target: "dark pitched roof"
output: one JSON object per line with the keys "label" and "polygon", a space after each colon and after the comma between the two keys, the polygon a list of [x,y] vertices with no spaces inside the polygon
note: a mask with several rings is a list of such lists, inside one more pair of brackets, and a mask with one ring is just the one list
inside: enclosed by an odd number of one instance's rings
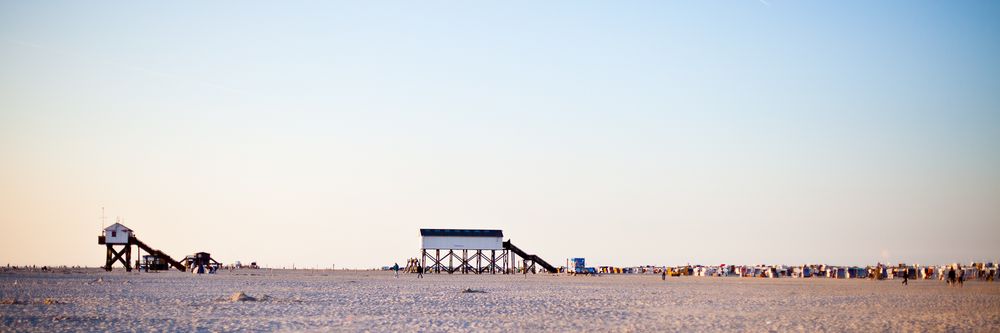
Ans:
{"label": "dark pitched roof", "polygon": [[121,230],[131,232],[132,230],[125,226],[119,223],[114,223],[114,224],[105,228],[104,227],[104,231],[111,231],[116,230],[120,227]]}
{"label": "dark pitched roof", "polygon": [[467,229],[420,229],[421,236],[444,236],[467,237],[503,237],[502,230]]}

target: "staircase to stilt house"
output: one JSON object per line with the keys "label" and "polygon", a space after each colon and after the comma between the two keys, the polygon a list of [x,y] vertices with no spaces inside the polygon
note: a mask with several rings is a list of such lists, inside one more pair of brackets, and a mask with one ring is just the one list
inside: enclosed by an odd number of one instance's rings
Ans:
{"label": "staircase to stilt house", "polygon": [[186,267],[181,263],[175,260],[163,252],[159,250],[151,248],[146,244],[133,236],[134,237],[130,237],[130,243],[137,245],[141,249],[154,256],[161,258],[175,268],[182,272],[186,272]]}
{"label": "staircase to stilt house", "polygon": [[524,260],[540,266],[550,273],[557,273],[557,269],[538,256],[533,254],[529,254],[516,246],[512,244],[510,240],[503,242],[503,247],[508,250],[520,257]]}

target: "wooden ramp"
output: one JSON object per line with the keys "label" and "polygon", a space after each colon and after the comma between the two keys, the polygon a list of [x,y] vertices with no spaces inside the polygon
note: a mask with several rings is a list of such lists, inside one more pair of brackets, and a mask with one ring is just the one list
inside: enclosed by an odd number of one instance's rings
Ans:
{"label": "wooden ramp", "polygon": [[546,270],[550,273],[557,273],[557,269],[536,255],[529,254],[514,245],[509,240],[503,242],[503,247],[508,250],[522,258],[525,261],[529,261],[533,264],[537,264]]}
{"label": "wooden ramp", "polygon": [[184,273],[186,270],[185,266],[181,263],[175,260],[163,252],[159,250],[151,248],[146,244],[135,237],[130,237],[130,243],[137,245],[141,249],[152,255],[159,257],[165,260],[172,266]]}

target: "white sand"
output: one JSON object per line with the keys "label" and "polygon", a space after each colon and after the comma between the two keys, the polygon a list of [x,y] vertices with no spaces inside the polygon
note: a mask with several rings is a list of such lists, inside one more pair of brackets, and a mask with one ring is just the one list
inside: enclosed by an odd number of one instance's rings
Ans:
{"label": "white sand", "polygon": [[[829,331],[1000,331],[1000,283],[967,282],[964,288],[950,288],[940,281],[913,281],[906,287],[895,281],[804,279],[709,278],[692,277],[669,278],[664,282],[654,275],[585,277],[537,275],[521,276],[427,275],[419,281],[414,274],[403,274],[397,280],[388,272],[360,271],[311,271],[245,270],[198,276],[178,272],[156,273],[134,273],[72,270],[44,273],[0,272],[0,331],[218,331],[251,330],[314,331],[582,331]],[[462,293],[469,288],[486,293]],[[240,297],[239,291],[257,300]]]}

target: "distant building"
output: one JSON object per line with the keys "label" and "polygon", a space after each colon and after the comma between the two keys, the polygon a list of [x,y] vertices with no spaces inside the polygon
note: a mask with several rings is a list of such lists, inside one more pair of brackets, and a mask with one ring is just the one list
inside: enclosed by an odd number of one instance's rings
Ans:
{"label": "distant building", "polygon": [[[482,229],[420,229],[421,241],[421,255],[418,264],[428,272],[445,272],[450,274],[458,272],[465,274],[503,274],[519,272],[534,272],[536,263],[549,272],[555,273],[556,269],[536,255],[530,254],[513,245],[510,241],[503,241],[503,234],[502,230]],[[521,257],[521,265],[517,264],[517,257]]]}
{"label": "distant building", "polygon": [[503,250],[503,234],[501,230],[463,229],[420,229],[422,240],[422,249],[464,250]]}
{"label": "distant building", "polygon": [[132,235],[132,230],[119,223],[116,223],[104,229],[104,237],[105,235],[104,244],[129,244],[129,239]]}

